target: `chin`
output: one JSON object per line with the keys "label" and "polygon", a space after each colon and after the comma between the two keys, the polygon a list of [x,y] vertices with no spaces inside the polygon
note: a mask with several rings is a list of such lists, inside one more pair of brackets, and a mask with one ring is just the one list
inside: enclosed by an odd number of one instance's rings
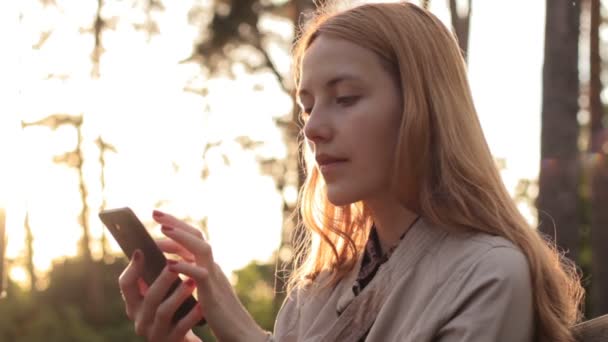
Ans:
{"label": "chin", "polygon": [[348,205],[354,203],[358,201],[358,197],[354,196],[354,194],[340,189],[334,189],[330,186],[327,190],[327,197],[330,203],[331,203],[335,206],[343,206]]}

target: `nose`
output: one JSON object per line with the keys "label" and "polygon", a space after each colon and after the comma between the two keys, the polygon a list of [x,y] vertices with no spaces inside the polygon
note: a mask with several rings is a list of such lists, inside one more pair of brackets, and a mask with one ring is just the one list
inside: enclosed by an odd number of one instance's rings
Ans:
{"label": "nose", "polygon": [[327,114],[321,111],[321,108],[314,108],[304,126],[304,134],[307,139],[311,142],[317,144],[321,142],[327,142],[332,138],[333,130]]}

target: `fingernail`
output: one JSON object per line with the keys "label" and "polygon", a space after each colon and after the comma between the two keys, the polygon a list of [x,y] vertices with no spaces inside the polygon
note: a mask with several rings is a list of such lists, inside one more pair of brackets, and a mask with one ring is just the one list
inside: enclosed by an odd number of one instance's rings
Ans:
{"label": "fingernail", "polygon": [[157,210],[153,210],[153,216],[159,217],[163,217],[164,216],[164,212],[163,214],[162,212]]}
{"label": "fingernail", "polygon": [[173,229],[173,227],[165,226],[163,225],[161,228],[161,230],[166,231],[172,231]]}
{"label": "fingernail", "polygon": [[188,287],[194,287],[196,283],[195,283],[194,279],[190,278],[186,280],[185,283]]}
{"label": "fingernail", "polygon": [[139,261],[141,258],[141,251],[139,250],[137,250],[133,253],[132,258],[135,262],[139,262]]}
{"label": "fingernail", "polygon": [[176,260],[168,259],[167,262],[168,265],[176,265],[178,262]]}

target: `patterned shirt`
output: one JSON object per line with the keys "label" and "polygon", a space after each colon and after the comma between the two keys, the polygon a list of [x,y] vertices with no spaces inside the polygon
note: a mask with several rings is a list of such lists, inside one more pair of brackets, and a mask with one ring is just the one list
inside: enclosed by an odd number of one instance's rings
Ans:
{"label": "patterned shirt", "polygon": [[[373,278],[382,264],[388,260],[399,243],[416,222],[421,218],[418,215],[417,218],[412,222],[407,230],[400,236],[400,240],[383,254],[380,241],[377,232],[375,224],[371,228],[365,247],[360,270],[358,276],[352,289],[356,297]],[[360,338],[358,342],[364,342],[369,332]]]}
{"label": "patterned shirt", "polygon": [[[387,251],[383,253],[379,238],[377,232],[375,223],[370,230],[369,236],[365,247],[360,270],[358,276],[352,289],[355,295],[358,295],[373,278],[382,264],[388,260],[396,247],[397,247],[398,243],[393,246]],[[400,236],[400,241],[401,241],[413,225],[419,220],[420,216],[418,216],[410,225],[408,229]]]}

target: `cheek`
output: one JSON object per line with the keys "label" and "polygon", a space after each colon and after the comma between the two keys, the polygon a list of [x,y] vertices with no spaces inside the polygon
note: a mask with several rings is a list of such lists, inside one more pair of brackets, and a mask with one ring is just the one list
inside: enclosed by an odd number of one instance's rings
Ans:
{"label": "cheek", "polygon": [[355,111],[347,114],[348,119],[343,122],[343,127],[354,154],[363,156],[366,162],[379,163],[386,164],[386,159],[394,157],[395,148],[400,130],[401,118],[401,106],[397,97],[392,94],[387,94],[384,96],[377,96],[368,98],[357,107]]}
{"label": "cheek", "polygon": [[370,177],[376,178],[381,177],[388,177],[392,169],[396,153],[396,148],[400,130],[400,115],[394,111],[390,113],[388,107],[385,112],[379,113],[371,120],[367,120],[363,126],[365,129],[365,135],[360,141],[366,142],[360,146],[360,152],[365,155],[365,164],[362,171],[368,173]]}
{"label": "cheek", "polygon": [[389,109],[370,114],[361,125],[363,128],[363,132],[360,138],[372,149],[371,153],[382,155],[389,153],[393,154],[396,146],[399,134],[401,122],[399,113],[394,110],[390,113]]}
{"label": "cheek", "polygon": [[358,158],[357,169],[357,174],[356,178],[363,183],[378,185],[387,181],[393,168],[396,142],[396,134],[394,128],[388,128],[381,131],[376,131],[365,139],[366,143],[362,145],[359,150],[359,154],[362,158]]}

